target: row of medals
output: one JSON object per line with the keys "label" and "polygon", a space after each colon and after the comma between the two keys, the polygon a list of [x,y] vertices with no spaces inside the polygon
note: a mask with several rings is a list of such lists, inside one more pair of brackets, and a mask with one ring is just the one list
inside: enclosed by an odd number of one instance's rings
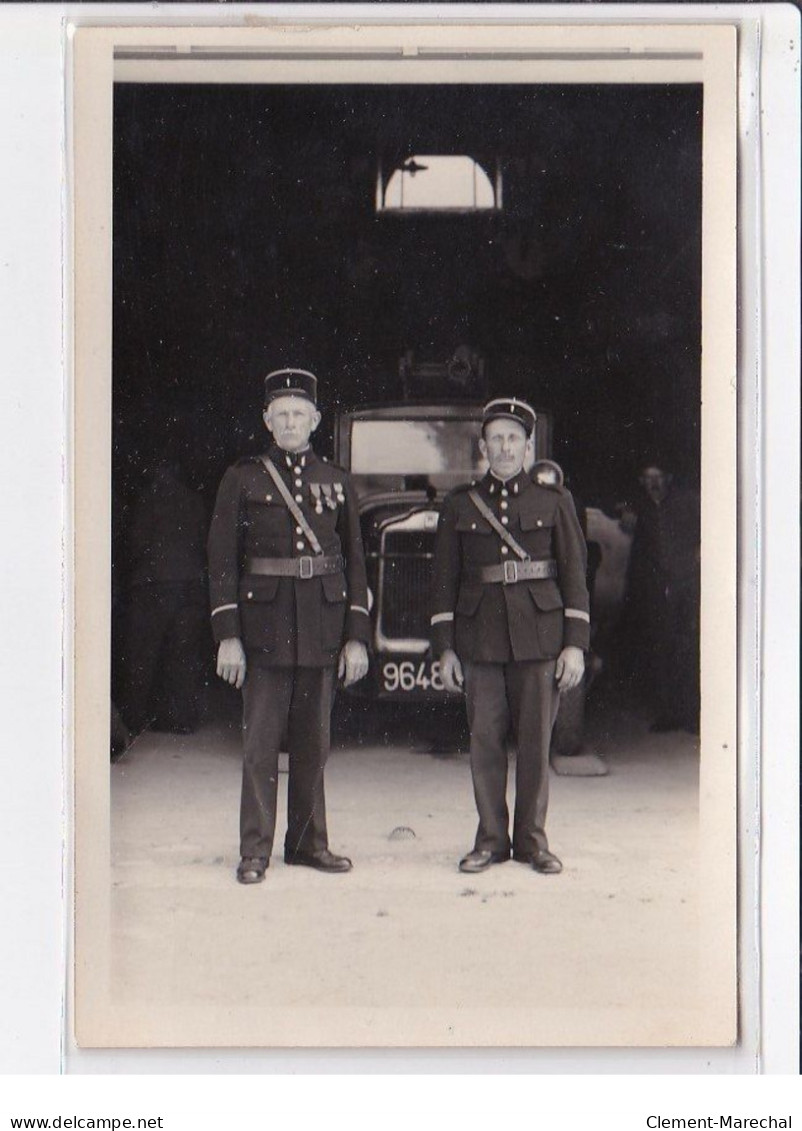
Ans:
{"label": "row of medals", "polygon": [[314,508],[317,514],[323,514],[324,505],[333,510],[339,505],[344,504],[345,498],[342,484],[338,483],[330,484],[310,483],[309,487],[314,504]]}

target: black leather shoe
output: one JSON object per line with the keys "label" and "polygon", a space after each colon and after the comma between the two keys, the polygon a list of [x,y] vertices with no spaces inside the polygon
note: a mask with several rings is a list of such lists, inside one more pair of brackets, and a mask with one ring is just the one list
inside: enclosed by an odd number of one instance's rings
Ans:
{"label": "black leather shoe", "polygon": [[524,863],[530,866],[536,871],[543,874],[557,874],[561,872],[563,867],[562,862],[553,854],[547,850],[543,849],[535,853],[529,854],[513,853],[513,859],[518,862]]}
{"label": "black leather shoe", "polygon": [[459,863],[459,871],[465,873],[479,873],[484,871],[494,864],[502,863],[509,860],[509,852],[504,853],[487,850],[474,850],[461,859]]}
{"label": "black leather shoe", "polygon": [[243,857],[240,862],[237,869],[236,876],[239,883],[246,884],[253,884],[262,882],[264,878],[266,869],[269,865],[268,859],[259,857]]}
{"label": "black leather shoe", "polygon": [[352,862],[349,858],[334,854],[327,849],[316,853],[307,853],[299,851],[292,854],[285,854],[285,864],[290,865],[297,865],[310,867],[327,873],[342,873],[349,872],[353,866]]}

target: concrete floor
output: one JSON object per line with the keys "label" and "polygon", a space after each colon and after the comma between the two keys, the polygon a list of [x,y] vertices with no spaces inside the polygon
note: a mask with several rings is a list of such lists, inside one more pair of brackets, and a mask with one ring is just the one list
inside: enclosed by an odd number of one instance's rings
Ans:
{"label": "concrete floor", "polygon": [[590,720],[591,736],[611,765],[607,778],[553,778],[548,833],[566,868],[561,876],[541,876],[514,861],[472,878],[458,873],[455,862],[472,845],[475,818],[467,754],[436,752],[464,742],[464,730],[457,716],[440,719],[439,734],[423,727],[435,753],[425,753],[414,717],[386,714],[367,729],[359,712],[341,727],[326,772],[331,846],[354,858],[354,872],[343,876],[286,867],[276,855],[263,884],[245,888],[234,881],[240,777],[239,733],[234,718],[209,724],[190,737],[145,733],[112,769],[112,993],[118,1014],[130,1019],[129,1044],[673,1044],[692,1043],[699,1002],[697,855],[698,747],[686,734],[650,735],[642,717],[610,711]]}

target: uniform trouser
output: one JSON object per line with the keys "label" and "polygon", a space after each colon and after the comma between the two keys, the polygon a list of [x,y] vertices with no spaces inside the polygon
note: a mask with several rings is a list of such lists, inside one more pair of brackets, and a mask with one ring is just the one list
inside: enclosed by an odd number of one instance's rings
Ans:
{"label": "uniform trouser", "polygon": [[513,825],[512,848],[515,853],[527,855],[549,847],[545,831],[549,783],[549,746],[558,704],[558,692],[555,680],[555,660],[543,661],[496,663],[468,663],[464,664],[468,717],[471,735],[470,755],[474,792],[479,818],[474,849],[505,853],[510,852],[509,817],[506,796],[508,762],[506,740],[511,727],[517,740],[516,795]]}
{"label": "uniform trouser", "polygon": [[242,693],[244,755],[240,817],[241,856],[269,858],[272,851],[277,813],[278,765],[282,739],[286,734],[289,759],[288,803],[288,822],[284,856],[292,856],[295,852],[316,853],[328,848],[324,788],[324,769],[330,746],[330,721],[334,681],[334,668],[258,668],[250,664]]}

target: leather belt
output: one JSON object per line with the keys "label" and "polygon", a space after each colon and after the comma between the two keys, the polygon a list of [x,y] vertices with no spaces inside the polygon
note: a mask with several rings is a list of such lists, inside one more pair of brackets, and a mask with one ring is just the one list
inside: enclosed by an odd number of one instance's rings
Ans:
{"label": "leather belt", "polygon": [[492,583],[513,584],[526,580],[552,579],[557,577],[557,563],[553,560],[531,560],[519,561],[509,560],[498,565],[486,566],[470,572],[469,577],[473,580],[478,580],[484,583]]}
{"label": "leather belt", "polygon": [[345,563],[342,555],[334,556],[304,556],[296,558],[272,558],[248,557],[245,561],[245,572],[256,575],[310,579],[317,576],[336,574],[344,571]]}

